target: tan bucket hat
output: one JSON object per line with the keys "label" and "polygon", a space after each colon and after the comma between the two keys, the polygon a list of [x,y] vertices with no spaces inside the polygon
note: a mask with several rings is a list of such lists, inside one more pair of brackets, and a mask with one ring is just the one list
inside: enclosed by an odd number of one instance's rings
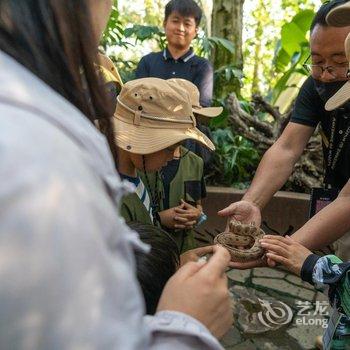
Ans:
{"label": "tan bucket hat", "polygon": [[[328,111],[334,110],[335,109],[342,105],[349,100],[350,100],[350,81],[347,81],[327,102],[325,105],[325,109]],[[347,59],[349,62],[349,70],[350,68],[350,33],[349,33],[346,39],[344,44],[345,46],[345,51]]]}
{"label": "tan bucket hat", "polygon": [[179,78],[172,78],[167,80],[170,81],[168,82],[174,83],[186,90],[189,94],[192,105],[192,112],[210,118],[219,116],[222,113],[223,109],[222,107],[202,107],[200,104],[200,94],[198,89],[196,85],[195,85],[191,82],[187,80]]}
{"label": "tan bucket hat", "polygon": [[340,5],[336,7],[330,11],[326,18],[327,23],[331,26],[339,27],[348,26],[350,25],[350,2],[347,2],[347,3]]}
{"label": "tan bucket hat", "polygon": [[115,126],[115,138],[118,146],[123,149],[132,153],[141,154],[148,154],[156,152],[178,143],[186,139],[193,139],[203,144],[211,150],[215,150],[215,147],[208,137],[196,128],[196,121],[193,115],[189,95],[185,90],[176,84],[157,78],[143,78],[127,82],[123,87],[119,95],[116,110],[113,118],[113,122]]}
{"label": "tan bucket hat", "polygon": [[105,80],[108,81],[113,81],[117,83],[122,87],[123,86],[123,82],[119,74],[118,70],[111,59],[107,56],[101,53],[98,53],[98,57],[100,65],[101,73],[105,76]]}

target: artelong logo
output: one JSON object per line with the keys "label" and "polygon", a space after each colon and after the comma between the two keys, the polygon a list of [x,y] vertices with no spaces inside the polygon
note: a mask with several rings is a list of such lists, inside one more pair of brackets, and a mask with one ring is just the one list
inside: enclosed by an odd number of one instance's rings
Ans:
{"label": "artelong logo", "polygon": [[[281,326],[290,323],[293,318],[293,311],[291,307],[281,301],[276,301],[272,302],[258,298],[259,302],[262,308],[262,310],[258,312],[258,318],[260,323],[266,327],[273,329],[277,325]],[[313,306],[312,302],[298,300],[294,302],[299,309],[296,314],[295,323],[296,326],[320,326],[323,328],[327,328],[328,323],[328,319],[324,318],[320,318],[320,316],[328,316],[329,314],[327,307],[329,306],[328,302],[320,301],[316,301]]]}
{"label": "artelong logo", "polygon": [[291,308],[286,304],[280,301],[272,303],[269,301],[263,300],[259,298],[260,305],[262,306],[262,310],[258,314],[258,318],[261,323],[265,326],[272,329],[274,325],[284,325],[290,323],[293,317],[293,312]]}

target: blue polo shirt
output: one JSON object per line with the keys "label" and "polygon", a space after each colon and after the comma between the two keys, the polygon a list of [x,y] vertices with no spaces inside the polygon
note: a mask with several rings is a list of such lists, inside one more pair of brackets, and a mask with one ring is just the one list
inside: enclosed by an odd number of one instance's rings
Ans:
{"label": "blue polo shirt", "polygon": [[185,54],[176,60],[172,56],[167,48],[160,52],[151,53],[141,58],[136,71],[136,78],[155,77],[163,79],[180,78],[188,80],[195,84],[198,88],[200,93],[200,104],[205,107],[207,107],[211,105],[213,90],[213,68],[207,59],[195,55],[192,48]]}

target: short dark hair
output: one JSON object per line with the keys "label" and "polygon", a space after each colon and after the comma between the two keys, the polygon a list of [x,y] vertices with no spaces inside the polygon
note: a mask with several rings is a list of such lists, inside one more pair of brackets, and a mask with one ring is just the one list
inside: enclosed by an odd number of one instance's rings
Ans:
{"label": "short dark hair", "polygon": [[310,28],[311,33],[317,24],[318,25],[325,27],[329,26],[327,22],[326,23],[326,18],[329,12],[334,8],[340,5],[347,3],[350,0],[330,0],[332,1],[327,1],[321,5],[321,6],[315,15],[312,22]]}
{"label": "short dark hair", "polygon": [[134,252],[136,260],[136,272],[138,281],[142,290],[146,306],[146,313],[150,315],[154,315],[156,311],[159,300],[165,285],[178,268],[180,263],[180,252],[174,239],[165,231],[155,226],[134,222],[132,222],[127,225],[139,234],[141,240],[151,246],[150,252],[146,253],[139,251]]}
{"label": "short dark hair", "polygon": [[196,26],[199,26],[202,16],[202,10],[194,0],[172,0],[167,3],[167,4],[165,8],[165,20],[166,22],[171,13],[176,12],[185,17],[193,17],[195,20]]}

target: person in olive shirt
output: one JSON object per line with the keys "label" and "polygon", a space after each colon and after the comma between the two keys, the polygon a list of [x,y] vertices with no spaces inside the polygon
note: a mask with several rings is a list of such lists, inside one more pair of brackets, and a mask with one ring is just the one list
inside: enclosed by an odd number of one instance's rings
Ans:
{"label": "person in olive shirt", "polygon": [[[166,227],[176,241],[181,253],[196,247],[193,228],[194,226],[199,224],[206,220],[206,216],[202,210],[202,200],[206,195],[203,160],[198,156],[183,146],[178,146],[174,152],[175,157],[164,166],[159,172],[147,173],[148,174],[141,173],[141,177],[147,185],[155,189],[156,179],[160,183],[159,196],[160,208],[159,215],[163,226]],[[190,82],[184,79],[170,79],[169,81],[185,89],[189,94],[192,106],[192,111],[197,120],[200,118],[208,118],[215,117],[222,113],[222,107],[202,107],[200,104],[199,92],[196,86]],[[182,221],[187,219],[187,223]],[[174,221],[176,225],[171,225]]]}
{"label": "person in olive shirt", "polygon": [[115,128],[115,141],[118,148],[118,170],[122,178],[133,184],[136,189],[135,193],[124,196],[121,206],[121,214],[127,222],[136,221],[147,224],[157,223],[158,219],[157,214],[158,210],[157,187],[148,191],[140,177],[138,171],[150,172],[158,170],[174,157],[174,152],[181,141],[190,138],[200,142],[212,150],[216,149],[211,141],[195,127],[196,123],[192,111],[190,98],[186,90],[171,82],[155,78],[144,78],[131,81],[124,85],[117,99],[117,105],[113,120]]}
{"label": "person in olive shirt", "polygon": [[[316,127],[320,126],[323,144],[323,150],[325,169],[325,187],[330,187],[341,190],[348,181],[350,173],[350,138],[346,135],[350,127],[350,108],[347,104],[329,113],[325,108],[326,101],[348,80],[347,73],[349,68],[344,46],[344,41],[350,31],[350,26],[338,27],[327,23],[326,18],[332,9],[347,1],[334,0],[323,4],[315,16],[311,25],[310,33],[311,65],[309,66],[311,74],[302,87],[297,98],[290,121],[280,137],[265,154],[260,163],[250,187],[241,200],[220,211],[218,215],[227,216],[243,222],[254,222],[259,226],[261,222],[261,211],[273,196],[284,184],[292,172],[295,164],[299,159]],[[322,213],[329,213],[334,206],[329,205],[312,218],[291,237],[311,249],[321,249],[328,244],[335,241],[334,248],[335,254],[344,260],[350,260],[350,235],[346,234],[336,241],[350,226],[344,224],[330,225],[329,220],[322,219]],[[262,261],[240,264],[231,264],[236,267],[245,268],[266,264]],[[335,215],[340,215],[341,210],[337,210]]]}

